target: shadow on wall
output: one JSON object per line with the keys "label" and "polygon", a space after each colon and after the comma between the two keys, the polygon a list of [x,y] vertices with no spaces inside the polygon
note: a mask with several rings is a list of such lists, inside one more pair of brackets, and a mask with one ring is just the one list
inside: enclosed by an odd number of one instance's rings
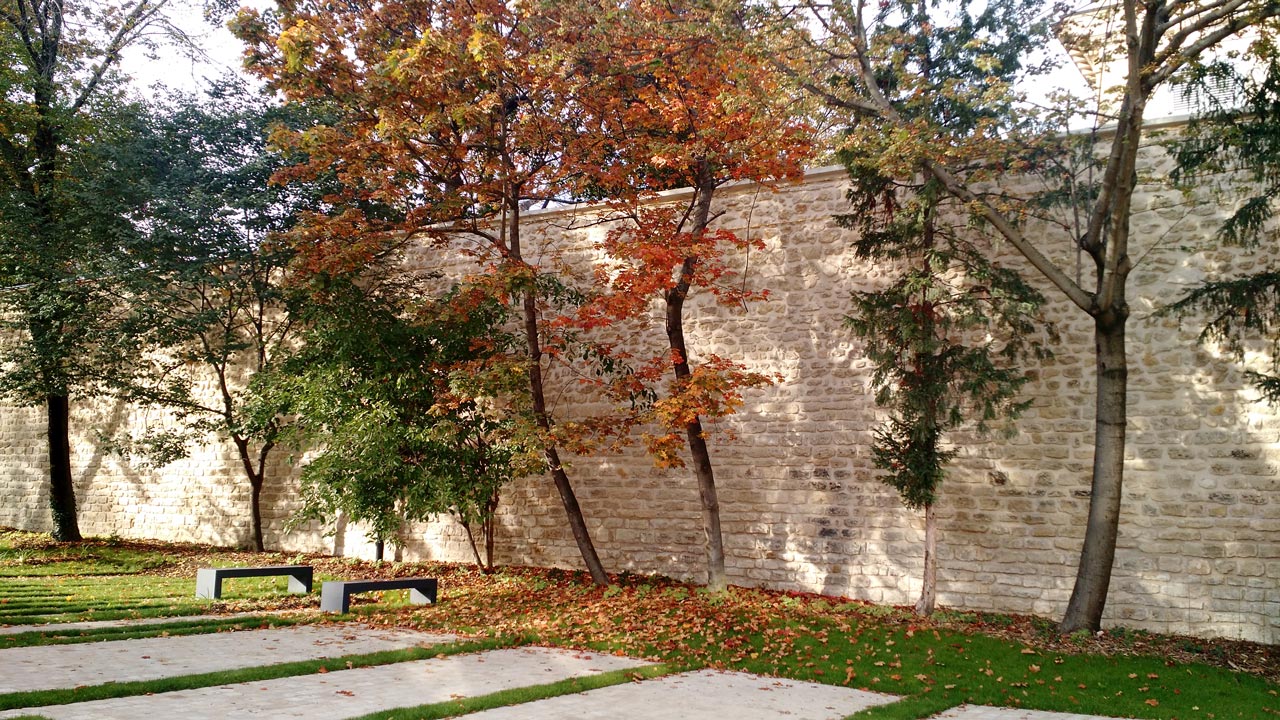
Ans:
{"label": "shadow on wall", "polygon": [[[250,548],[252,535],[248,482],[239,471],[239,463],[229,442],[216,436],[190,448],[187,456],[157,469],[120,455],[106,438],[174,424],[164,411],[132,407],[121,400],[104,398],[81,404],[74,417],[73,461],[77,463],[76,481],[82,530],[89,534],[152,538]],[[272,536],[266,527],[273,505],[282,498],[264,489],[264,529],[269,546]],[[271,469],[277,471],[286,467],[279,461]],[[274,473],[269,472],[268,486]]]}

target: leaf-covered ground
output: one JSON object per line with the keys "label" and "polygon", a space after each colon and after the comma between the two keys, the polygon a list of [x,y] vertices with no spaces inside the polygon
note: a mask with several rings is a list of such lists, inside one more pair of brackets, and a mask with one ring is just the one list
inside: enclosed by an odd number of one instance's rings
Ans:
{"label": "leaf-covered ground", "polygon": [[[0,597],[6,596],[6,583],[69,582],[56,574],[58,564],[77,570],[100,556],[106,566],[130,557],[129,583],[155,589],[156,605],[177,592],[187,597],[193,590],[195,570],[206,565],[307,563],[316,567],[317,579],[428,576],[440,578],[441,602],[433,607],[407,606],[401,593],[358,597],[352,610],[370,622],[618,652],[684,666],[722,667],[915,696],[927,705],[943,707],[965,702],[1148,718],[1254,718],[1280,714],[1280,648],[1249,643],[1165,636],[1117,628],[1094,636],[1060,637],[1048,620],[1032,617],[946,612],[924,622],[903,609],[806,594],[735,588],[717,595],[666,578],[622,575],[609,587],[592,586],[585,574],[563,570],[512,567],[487,576],[468,566],[433,563],[373,563],[316,555],[250,554],[196,546],[123,541],[61,546],[28,534],[0,534]],[[231,583],[224,601],[199,605],[198,612],[316,609],[318,597],[287,595],[268,578],[263,585]],[[60,592],[47,598],[50,612],[83,608],[103,601]],[[40,569],[41,576],[17,578],[24,566]],[[123,606],[142,600],[131,594],[116,601]],[[193,612],[183,597],[180,614]],[[6,622],[4,605],[0,604],[0,623]]]}

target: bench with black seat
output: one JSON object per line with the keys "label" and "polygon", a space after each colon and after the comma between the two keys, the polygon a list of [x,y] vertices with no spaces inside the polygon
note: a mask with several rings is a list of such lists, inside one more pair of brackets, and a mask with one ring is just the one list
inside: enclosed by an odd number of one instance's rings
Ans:
{"label": "bench with black seat", "polygon": [[283,565],[277,566],[206,568],[198,569],[196,583],[196,597],[200,598],[217,599],[221,597],[222,583],[225,578],[283,576],[288,576],[288,588],[290,592],[303,594],[310,593],[313,582],[313,567],[303,565]]}
{"label": "bench with black seat", "polygon": [[321,610],[326,612],[345,613],[349,612],[351,594],[386,590],[409,589],[409,599],[412,604],[435,604],[437,600],[437,578],[397,578],[389,579],[339,581],[327,581],[323,583],[321,591]]}

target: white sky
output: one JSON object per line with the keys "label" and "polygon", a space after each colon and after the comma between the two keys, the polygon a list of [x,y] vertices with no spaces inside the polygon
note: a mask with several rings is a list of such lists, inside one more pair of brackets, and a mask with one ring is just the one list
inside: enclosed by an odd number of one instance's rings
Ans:
{"label": "white sky", "polygon": [[[223,25],[215,26],[204,20],[197,0],[175,0],[170,16],[176,25],[185,31],[205,53],[206,58],[192,60],[170,47],[159,47],[153,56],[139,47],[129,47],[123,55],[121,68],[132,78],[134,86],[145,95],[156,83],[172,89],[190,92],[200,91],[204,81],[223,76],[227,71],[239,71],[242,46]],[[242,1],[243,6],[268,7],[275,4],[269,0]]]}

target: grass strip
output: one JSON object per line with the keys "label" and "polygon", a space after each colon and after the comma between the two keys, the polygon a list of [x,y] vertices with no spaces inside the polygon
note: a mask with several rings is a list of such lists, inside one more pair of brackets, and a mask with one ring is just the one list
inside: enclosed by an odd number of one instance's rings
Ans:
{"label": "grass strip", "polygon": [[611,671],[593,675],[575,677],[551,683],[510,689],[475,697],[378,712],[358,717],[352,720],[432,720],[451,717],[480,711],[584,692],[634,681],[651,679],[680,671],[674,665],[658,664],[636,668]]}
{"label": "grass strip", "polygon": [[864,709],[846,717],[845,720],[918,720],[930,717],[962,704],[963,700],[947,694],[923,694],[903,698],[895,702]]}
{"label": "grass strip", "polygon": [[122,640],[215,633],[227,630],[247,630],[265,628],[287,627],[308,622],[310,618],[269,616],[248,616],[224,619],[177,621],[170,623],[94,628],[72,628],[58,631],[58,625],[52,625],[47,629],[0,636],[0,649]]}
{"label": "grass strip", "polygon": [[159,693],[257,681],[406,662],[513,646],[521,644],[522,638],[508,636],[502,637],[323,659],[302,661],[144,681],[105,684],[73,688],[19,692],[0,695],[0,710],[30,708]]}
{"label": "grass strip", "polygon": [[209,612],[209,604],[192,604],[158,601],[154,603],[141,603],[129,609],[90,609],[84,612],[76,611],[62,613],[0,615],[0,623],[11,625],[44,624],[60,624],[80,622],[143,619],[188,614],[204,614]]}

